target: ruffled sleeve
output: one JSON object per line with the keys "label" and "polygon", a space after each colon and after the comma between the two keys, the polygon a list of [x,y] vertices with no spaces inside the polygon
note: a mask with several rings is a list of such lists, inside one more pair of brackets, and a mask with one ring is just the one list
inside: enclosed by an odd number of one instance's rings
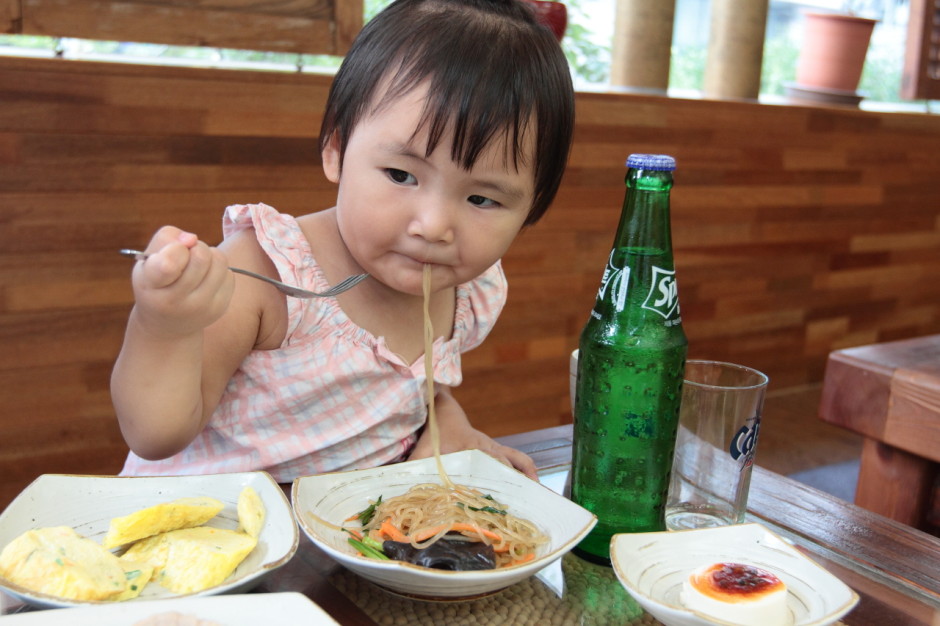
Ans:
{"label": "ruffled sleeve", "polygon": [[[281,281],[310,290],[321,291],[326,288],[325,281],[314,261],[310,247],[299,225],[293,216],[281,213],[272,207],[260,203],[245,205],[233,205],[226,208],[223,218],[223,236],[227,238],[242,230],[253,229],[261,247],[274,264]],[[289,343],[311,301],[287,298],[288,325],[284,345]]]}
{"label": "ruffled sleeve", "polygon": [[453,339],[457,341],[461,352],[466,352],[480,345],[492,330],[507,300],[508,294],[508,286],[500,261],[495,264],[474,280],[464,284],[458,288],[457,308],[455,316]]}

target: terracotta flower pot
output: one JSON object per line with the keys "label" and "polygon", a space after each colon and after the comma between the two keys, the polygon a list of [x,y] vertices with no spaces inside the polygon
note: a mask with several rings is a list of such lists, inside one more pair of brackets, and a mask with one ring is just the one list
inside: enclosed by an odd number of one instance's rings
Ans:
{"label": "terracotta flower pot", "polygon": [[561,2],[550,0],[525,0],[535,11],[538,21],[550,28],[560,42],[565,32],[567,24],[567,14],[566,5]]}
{"label": "terracotta flower pot", "polygon": [[865,59],[873,30],[877,20],[842,14],[831,14],[810,12],[805,15],[805,26],[804,41],[798,61],[796,83],[801,86],[855,92],[859,84]]}

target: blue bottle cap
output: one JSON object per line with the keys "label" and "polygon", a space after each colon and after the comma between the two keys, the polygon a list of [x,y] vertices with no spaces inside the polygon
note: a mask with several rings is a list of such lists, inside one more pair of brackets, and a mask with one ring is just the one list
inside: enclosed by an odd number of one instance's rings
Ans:
{"label": "blue bottle cap", "polygon": [[649,154],[631,154],[628,158],[626,164],[627,168],[641,169],[659,171],[674,171],[676,167],[675,159],[671,156],[667,155]]}

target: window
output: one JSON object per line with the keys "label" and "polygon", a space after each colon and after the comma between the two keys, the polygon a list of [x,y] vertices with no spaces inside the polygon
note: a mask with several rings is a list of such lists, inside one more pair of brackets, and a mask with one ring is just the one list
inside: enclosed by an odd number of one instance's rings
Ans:
{"label": "window", "polygon": [[[835,11],[849,9],[879,20],[870,45],[859,91],[866,96],[865,102],[907,103],[907,99],[940,98],[940,49],[928,40],[940,21],[940,0],[769,0],[761,80],[761,99],[769,101],[784,97],[786,84],[794,80],[801,36],[802,13],[809,9]],[[274,48],[267,52],[215,47],[185,47],[173,41],[149,44],[23,35],[0,35],[0,54],[58,55],[73,58],[263,69],[286,71],[330,71],[338,66],[342,57]],[[569,21],[563,47],[573,70],[576,87],[583,90],[605,89],[609,83],[615,4],[616,0],[563,0],[568,8]],[[670,72],[670,94],[697,96],[702,88],[708,45],[710,0],[676,0]],[[363,13],[366,22],[391,0],[365,0],[363,9],[357,0],[335,0],[338,13]],[[916,60],[904,65],[904,52],[908,34],[909,11],[914,11],[911,29],[919,29]],[[255,6],[278,10],[278,1],[258,1]],[[153,5],[139,0],[113,0],[112,4]],[[902,94],[902,75],[907,86]],[[937,16],[932,22],[928,8]]]}

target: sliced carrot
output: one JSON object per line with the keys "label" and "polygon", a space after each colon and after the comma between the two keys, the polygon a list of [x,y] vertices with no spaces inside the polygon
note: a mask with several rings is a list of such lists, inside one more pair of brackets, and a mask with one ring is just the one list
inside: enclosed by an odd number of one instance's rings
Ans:
{"label": "sliced carrot", "polygon": [[426,528],[420,531],[415,532],[413,539],[417,542],[425,541],[447,528],[447,525],[440,525],[437,526]]}
{"label": "sliced carrot", "polygon": [[[503,542],[502,536],[494,532],[469,523],[462,523],[458,522],[450,526],[449,530],[469,534],[486,537],[494,543],[494,552],[501,553],[509,550],[509,544]],[[431,527],[416,532],[413,537],[414,541],[419,542],[427,540],[442,531],[448,528],[447,524]]]}
{"label": "sliced carrot", "polygon": [[391,523],[390,519],[385,519],[380,526],[380,532],[386,535],[388,539],[399,542],[410,542],[409,538]]}
{"label": "sliced carrot", "polygon": [[503,538],[497,533],[469,523],[456,523],[452,525],[452,530],[460,532],[472,532],[484,536],[497,542],[502,542]]}

